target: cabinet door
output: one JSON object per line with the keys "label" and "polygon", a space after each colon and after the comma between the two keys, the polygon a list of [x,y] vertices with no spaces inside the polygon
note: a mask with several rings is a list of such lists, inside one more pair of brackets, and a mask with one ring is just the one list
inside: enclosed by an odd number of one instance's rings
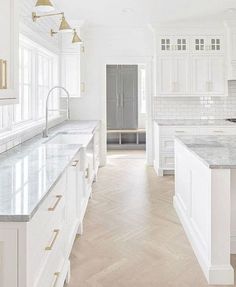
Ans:
{"label": "cabinet door", "polygon": [[173,46],[172,46],[174,51],[180,53],[180,52],[184,52],[184,53],[188,52],[189,48],[189,39],[186,37],[180,36],[176,36],[178,37],[174,37],[173,42]]}
{"label": "cabinet door", "polygon": [[226,80],[225,73],[225,68],[224,57],[218,57],[220,56],[216,57],[210,57],[209,60],[209,82],[210,80],[209,89],[209,94],[216,95],[224,95],[225,93]]}
{"label": "cabinet door", "polygon": [[18,25],[19,27],[18,18],[18,0],[0,0],[0,37],[1,41],[0,50],[0,103],[16,103],[18,99],[18,87],[19,83],[18,76],[18,56],[19,52],[18,50],[19,46],[18,42],[19,40]]}
{"label": "cabinet door", "polygon": [[189,93],[188,82],[188,76],[189,78],[188,71],[188,58],[189,57],[185,56],[176,57],[178,56],[166,57],[160,59],[159,64],[159,76],[158,87],[157,87],[160,95],[185,95],[188,91]]}
{"label": "cabinet door", "polygon": [[213,54],[213,52],[218,53],[223,52],[224,48],[224,44],[223,46],[224,40],[222,36],[209,36],[208,39],[207,47],[206,47],[209,52],[210,50]]}
{"label": "cabinet door", "polygon": [[205,51],[206,49],[207,42],[207,38],[203,36],[197,36],[192,38],[192,51],[197,53],[201,53]]}
{"label": "cabinet door", "polygon": [[106,70],[107,74],[106,73],[107,79],[107,128],[110,129],[118,129],[122,128],[122,119],[121,100],[120,102],[121,94],[121,86],[120,84],[121,80],[120,69],[118,65],[108,65]]}
{"label": "cabinet door", "polygon": [[173,62],[172,64],[173,60],[172,57],[163,57],[159,59],[158,79],[157,88],[159,96],[160,95],[168,95],[173,93],[174,91],[174,80]]}
{"label": "cabinet door", "polygon": [[172,66],[173,64],[174,75],[173,90],[173,94],[177,94],[184,95],[188,93],[189,91],[189,84],[188,61],[188,57],[184,56],[182,57],[178,57],[174,58],[173,62]]}
{"label": "cabinet door", "polygon": [[169,36],[165,37],[166,36],[160,38],[160,51],[165,52],[170,52],[172,50],[172,46],[173,44],[170,37]]}
{"label": "cabinet door", "polygon": [[80,96],[83,96],[85,94],[86,88],[85,76],[86,74],[86,68],[85,53],[85,49],[84,45],[81,45],[80,50]]}
{"label": "cabinet door", "polygon": [[208,94],[209,88],[209,59],[208,57],[200,56],[195,56],[193,57],[192,58],[192,94],[197,95]]}
{"label": "cabinet door", "polygon": [[0,286],[3,287],[16,287],[18,286],[17,279],[17,265],[18,261],[17,254],[17,230],[11,229],[0,229]]}
{"label": "cabinet door", "polygon": [[137,129],[138,127],[138,66],[136,65],[122,65],[121,68],[122,80],[121,85],[122,89],[121,100],[121,104],[123,115],[123,123],[122,128],[125,129]]}
{"label": "cabinet door", "polygon": [[63,53],[61,57],[61,66],[62,64],[61,75],[62,84],[69,92],[71,97],[79,97],[80,95],[80,72],[79,74],[80,68],[80,55],[77,53]]}

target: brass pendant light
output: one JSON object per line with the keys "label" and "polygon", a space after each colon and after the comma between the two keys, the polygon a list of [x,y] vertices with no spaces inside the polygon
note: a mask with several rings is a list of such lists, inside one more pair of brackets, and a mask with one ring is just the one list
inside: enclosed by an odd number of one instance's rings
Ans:
{"label": "brass pendant light", "polygon": [[50,0],[37,0],[35,7],[36,7],[39,12],[43,12],[45,13],[53,11],[54,9],[53,5]]}
{"label": "brass pendant light", "polygon": [[71,27],[66,20],[64,15],[63,13],[61,23],[59,29],[60,32],[69,32],[73,29]]}
{"label": "brass pendant light", "polygon": [[78,35],[75,28],[74,30],[73,28],[74,32],[72,41],[73,45],[75,43],[82,43],[82,41]]}

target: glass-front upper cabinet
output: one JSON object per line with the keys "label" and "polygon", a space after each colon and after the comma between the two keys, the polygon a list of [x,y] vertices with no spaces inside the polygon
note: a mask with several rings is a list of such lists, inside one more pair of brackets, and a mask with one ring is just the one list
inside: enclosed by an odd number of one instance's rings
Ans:
{"label": "glass-front upper cabinet", "polygon": [[170,51],[171,49],[171,44],[170,40],[171,42],[170,38],[161,38],[161,51]]}
{"label": "glass-front upper cabinet", "polygon": [[186,37],[178,36],[163,36],[165,37],[160,37],[160,48],[161,52],[186,52],[188,51],[189,43],[188,39]]}
{"label": "glass-front upper cabinet", "polygon": [[203,37],[199,36],[200,37],[193,37],[191,43],[192,41],[192,52],[205,52],[210,53],[214,52],[218,53],[223,52],[223,38],[220,36],[207,36]]}

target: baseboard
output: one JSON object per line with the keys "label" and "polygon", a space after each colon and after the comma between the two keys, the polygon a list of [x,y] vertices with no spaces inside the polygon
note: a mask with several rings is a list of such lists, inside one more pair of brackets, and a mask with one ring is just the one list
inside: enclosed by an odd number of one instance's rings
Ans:
{"label": "baseboard", "polygon": [[176,211],[184,229],[187,236],[195,254],[204,274],[209,284],[213,284],[218,285],[218,284],[233,285],[234,283],[234,270],[231,265],[217,266],[219,265],[209,266],[208,257],[204,255],[205,251],[200,248],[201,244],[197,238],[198,237],[190,221],[186,215],[177,196],[174,196],[174,207]]}

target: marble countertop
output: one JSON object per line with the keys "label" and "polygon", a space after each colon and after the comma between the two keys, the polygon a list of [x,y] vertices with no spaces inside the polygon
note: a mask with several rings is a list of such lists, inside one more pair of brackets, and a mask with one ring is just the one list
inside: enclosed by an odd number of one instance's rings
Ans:
{"label": "marble countertop", "polygon": [[[0,221],[19,222],[25,222],[29,221],[38,209],[42,202],[59,179],[78,151],[91,140],[93,132],[99,124],[95,121],[68,121],[49,130],[49,138],[43,139],[41,135],[37,136],[26,142],[4,153],[0,154]],[[71,133],[76,133],[77,139],[80,134],[82,140],[76,144],[60,144],[50,143],[50,139],[53,139],[58,134],[66,132]],[[87,137],[83,134],[88,133]]]}
{"label": "marble countertop", "polygon": [[236,169],[236,136],[232,135],[226,135],[222,136],[179,136],[175,139],[184,145],[192,152],[208,167],[212,169]]}
{"label": "marble countertop", "polygon": [[156,119],[155,122],[160,126],[229,126],[236,127],[236,123],[234,123],[227,121],[223,119],[208,120],[188,119],[166,119]]}

